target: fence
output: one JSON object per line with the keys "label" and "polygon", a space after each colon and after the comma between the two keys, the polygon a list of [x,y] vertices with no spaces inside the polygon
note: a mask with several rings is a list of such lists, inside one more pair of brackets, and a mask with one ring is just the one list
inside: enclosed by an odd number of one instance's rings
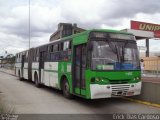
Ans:
{"label": "fence", "polygon": [[144,74],[148,76],[149,77],[160,77],[160,57],[146,57],[141,59],[145,60],[144,61]]}
{"label": "fence", "polygon": [[6,63],[8,64],[0,64],[0,68],[13,69],[14,69],[15,64],[14,66],[14,64],[10,64]]}

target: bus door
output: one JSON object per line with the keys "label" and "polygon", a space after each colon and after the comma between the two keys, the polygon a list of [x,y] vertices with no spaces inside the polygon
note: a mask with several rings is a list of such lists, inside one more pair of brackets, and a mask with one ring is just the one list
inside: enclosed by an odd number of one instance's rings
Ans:
{"label": "bus door", "polygon": [[45,52],[43,50],[41,53],[40,51],[39,62],[39,77],[41,79],[39,79],[41,83],[43,80],[43,76],[44,66]]}
{"label": "bus door", "polygon": [[22,61],[21,70],[21,74],[23,78],[24,76],[24,65],[25,59],[25,55],[22,55]]}
{"label": "bus door", "polygon": [[74,47],[73,67],[74,69],[72,70],[75,70],[71,73],[73,73],[73,90],[75,94],[83,95],[82,91],[86,90],[85,89],[85,78],[86,62],[86,44],[83,44],[75,46]]}

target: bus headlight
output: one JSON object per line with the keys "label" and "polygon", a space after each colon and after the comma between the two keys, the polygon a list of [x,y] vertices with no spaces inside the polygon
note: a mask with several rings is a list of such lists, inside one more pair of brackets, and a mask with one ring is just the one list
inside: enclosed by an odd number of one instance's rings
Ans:
{"label": "bus headlight", "polygon": [[95,78],[95,81],[98,82],[100,81],[100,78]]}
{"label": "bus headlight", "polygon": [[92,79],[91,77],[91,83],[102,84],[109,84],[109,81],[104,78],[97,77],[93,77]]}
{"label": "bus headlight", "polygon": [[142,79],[140,77],[136,77],[137,81],[138,80]]}
{"label": "bus headlight", "polygon": [[141,78],[140,77],[136,77],[132,80],[141,80]]}

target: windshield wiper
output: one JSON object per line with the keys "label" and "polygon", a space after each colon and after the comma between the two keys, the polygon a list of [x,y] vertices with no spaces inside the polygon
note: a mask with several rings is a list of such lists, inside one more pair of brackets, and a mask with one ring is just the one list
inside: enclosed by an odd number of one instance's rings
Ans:
{"label": "windshield wiper", "polygon": [[128,42],[128,39],[122,47],[122,55],[121,53],[120,58],[121,62],[122,62],[126,61],[124,60],[125,48],[127,46]]}
{"label": "windshield wiper", "polygon": [[114,53],[117,54],[117,50],[116,45],[114,46],[112,42],[111,42],[109,38],[108,42],[109,46]]}
{"label": "windshield wiper", "polygon": [[108,41],[109,46],[111,49],[117,56],[118,61],[120,62],[119,54],[117,45],[115,44],[114,46],[111,40],[110,39],[106,40]]}

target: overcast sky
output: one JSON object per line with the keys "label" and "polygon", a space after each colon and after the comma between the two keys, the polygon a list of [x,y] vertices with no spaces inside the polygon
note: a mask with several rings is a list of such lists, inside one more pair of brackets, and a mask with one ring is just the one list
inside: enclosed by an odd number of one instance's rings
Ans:
{"label": "overcast sky", "polygon": [[[48,42],[50,36],[57,28],[57,23],[62,22],[77,23],[79,27],[87,29],[96,28],[102,28],[106,29],[110,28],[119,30],[127,28],[130,28],[130,20],[133,20],[153,23],[160,24],[160,0],[30,0],[30,22],[31,34],[30,32],[31,38],[31,47],[37,46]],[[4,55],[5,51],[15,54],[15,53],[23,50],[28,49],[29,31],[29,0],[0,0],[0,55]],[[160,41],[156,40],[152,40],[150,46],[151,51],[160,51]],[[138,45],[145,46],[145,41],[138,41]]]}

